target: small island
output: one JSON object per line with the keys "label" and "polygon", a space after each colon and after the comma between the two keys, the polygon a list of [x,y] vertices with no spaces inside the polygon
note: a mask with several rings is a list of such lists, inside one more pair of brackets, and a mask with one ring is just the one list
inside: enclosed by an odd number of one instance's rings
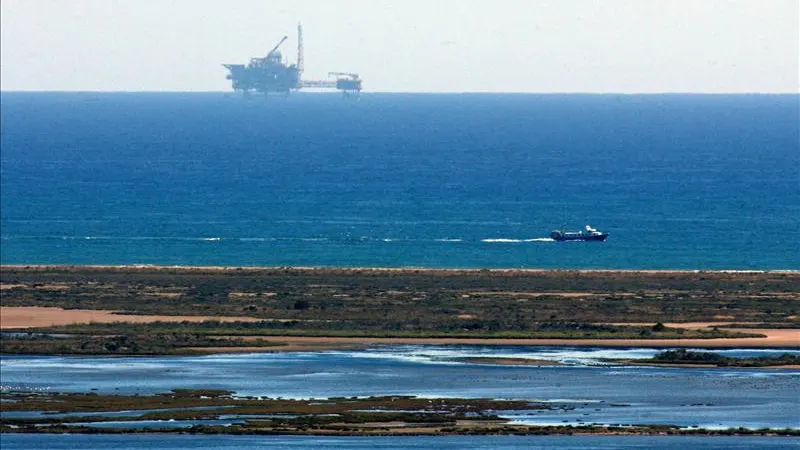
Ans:
{"label": "small island", "polygon": [[711,352],[704,352],[681,349],[661,351],[653,357],[648,359],[620,359],[608,360],[612,362],[633,365],[692,367],[746,368],[785,368],[796,369],[800,368],[800,356],[787,353],[776,356],[742,357],[730,357]]}
{"label": "small island", "polygon": [[408,435],[538,435],[545,434],[686,435],[747,435],[800,436],[800,429],[771,429],[753,430],[741,428],[717,430],[648,424],[567,424],[560,426],[518,424],[503,416],[504,412],[557,409],[565,406],[517,400],[440,398],[419,398],[411,396],[343,397],[304,400],[258,397],[235,397],[231,391],[215,390],[174,390],[168,393],[151,396],[5,392],[1,397],[4,415],[0,421],[0,433],[140,433],[251,434],[275,434],[369,436]]}

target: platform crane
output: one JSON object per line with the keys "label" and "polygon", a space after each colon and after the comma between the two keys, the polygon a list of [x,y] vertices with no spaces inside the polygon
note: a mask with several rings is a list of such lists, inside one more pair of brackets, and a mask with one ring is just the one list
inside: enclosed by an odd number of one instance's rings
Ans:
{"label": "platform crane", "polygon": [[362,81],[356,73],[330,72],[328,76],[336,76],[337,80],[303,80],[304,62],[303,31],[302,25],[298,23],[297,30],[297,64],[291,64],[284,61],[279,49],[289,36],[285,36],[263,57],[251,57],[249,64],[222,64],[229,72],[226,78],[230,80],[233,90],[242,93],[245,97],[249,97],[251,93],[273,94],[287,94],[292,91],[307,88],[330,89],[338,89],[347,97],[357,97],[361,90]]}
{"label": "platform crane", "polygon": [[288,36],[283,36],[283,38],[267,53],[265,57],[261,58],[253,58],[250,62],[259,65],[264,65],[272,63],[277,64],[281,64],[281,55],[278,51],[279,47],[288,39]]}

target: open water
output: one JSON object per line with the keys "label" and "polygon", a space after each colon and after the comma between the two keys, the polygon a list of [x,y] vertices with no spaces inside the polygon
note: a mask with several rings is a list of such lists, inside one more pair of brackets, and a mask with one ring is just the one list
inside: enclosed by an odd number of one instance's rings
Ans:
{"label": "open water", "polygon": [[[335,95],[311,94],[247,101],[223,94],[3,93],[0,108],[0,263],[488,267],[702,269],[800,269],[799,99],[797,95],[457,95],[365,94],[359,102],[344,101]],[[606,243],[555,243],[546,238],[552,228],[581,228],[587,223],[612,234]]]}

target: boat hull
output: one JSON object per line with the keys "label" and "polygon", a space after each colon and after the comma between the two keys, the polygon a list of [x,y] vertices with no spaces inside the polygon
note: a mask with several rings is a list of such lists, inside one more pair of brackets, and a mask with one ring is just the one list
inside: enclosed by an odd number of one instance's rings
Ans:
{"label": "boat hull", "polygon": [[561,242],[566,241],[604,241],[608,236],[607,232],[602,234],[595,235],[573,236],[552,236],[553,240]]}

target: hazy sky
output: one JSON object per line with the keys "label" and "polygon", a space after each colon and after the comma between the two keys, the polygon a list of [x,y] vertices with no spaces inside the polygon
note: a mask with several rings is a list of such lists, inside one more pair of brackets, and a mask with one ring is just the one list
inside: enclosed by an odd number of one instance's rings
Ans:
{"label": "hazy sky", "polygon": [[800,0],[228,0],[2,0],[0,8],[0,88],[4,90],[223,91],[231,89],[221,62],[242,63],[267,52],[284,34],[290,37],[282,50],[292,63],[296,59],[296,22],[302,21],[305,29],[306,79],[322,79],[330,70],[361,73],[366,91],[481,92],[799,92]]}

